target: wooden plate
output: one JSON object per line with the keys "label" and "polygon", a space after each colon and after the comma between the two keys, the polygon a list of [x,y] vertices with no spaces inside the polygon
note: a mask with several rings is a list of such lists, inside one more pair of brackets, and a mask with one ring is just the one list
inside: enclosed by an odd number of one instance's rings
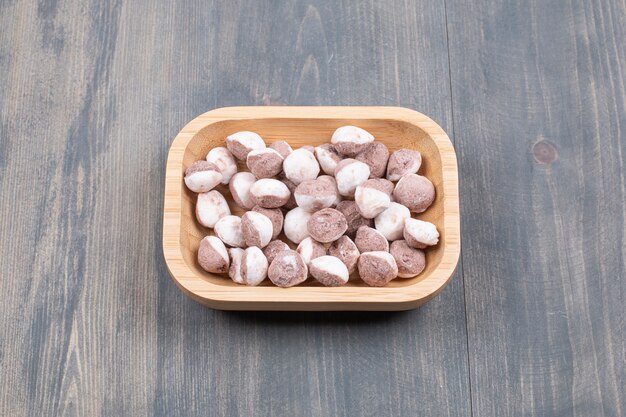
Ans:
{"label": "wooden plate", "polygon": [[[211,308],[230,310],[404,310],[414,308],[428,301],[443,289],[451,278],[456,267],[460,251],[460,231],[457,162],[453,147],[446,133],[433,120],[422,114],[406,108],[388,107],[230,107],[213,110],[199,116],[186,125],[176,137],[170,149],[167,162],[164,209],[163,244],[165,260],[174,282],[191,298]],[[422,153],[423,163],[420,172],[432,181],[436,190],[436,200],[428,210],[415,217],[435,223],[440,233],[440,243],[426,251],[427,267],[419,276],[409,279],[395,279],[383,288],[368,287],[359,279],[351,279],[345,286],[333,288],[323,287],[310,279],[298,286],[286,289],[273,286],[268,279],[257,288],[236,284],[227,277],[207,273],[197,264],[196,255],[200,240],[212,231],[199,225],[194,217],[196,196],[183,185],[184,170],[195,161],[203,159],[212,147],[224,146],[226,136],[234,132],[247,130],[257,132],[269,143],[279,140],[287,140],[294,149],[304,145],[317,145],[329,142],[333,131],[343,125],[356,125],[369,131],[392,151],[401,148],[417,149]],[[243,213],[232,200],[227,187],[219,186],[219,190],[224,194],[235,215]]]}

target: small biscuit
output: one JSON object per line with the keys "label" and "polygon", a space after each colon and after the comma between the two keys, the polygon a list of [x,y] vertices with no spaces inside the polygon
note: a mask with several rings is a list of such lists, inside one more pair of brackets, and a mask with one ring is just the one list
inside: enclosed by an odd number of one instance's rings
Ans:
{"label": "small biscuit", "polygon": [[289,143],[285,141],[275,141],[277,142],[272,142],[269,146],[269,148],[273,149],[279,153],[283,158],[283,159],[287,157],[293,150]]}
{"label": "small biscuit", "polygon": [[265,143],[261,137],[257,133],[246,131],[241,131],[228,136],[226,139],[226,145],[229,151],[240,161],[245,162],[248,154],[251,150],[262,149],[266,147]]}
{"label": "small biscuit", "polygon": [[260,213],[268,217],[272,222],[273,230],[272,239],[276,239],[281,232],[283,227],[284,217],[282,210],[278,208],[269,209],[258,206],[256,206],[251,210]]}
{"label": "small biscuit", "polygon": [[292,209],[296,207],[297,207],[297,205],[294,194],[295,190],[297,186],[290,180],[284,175],[284,172],[281,172],[278,176],[277,178],[286,185],[289,190],[291,194],[289,200],[288,200],[283,207],[287,209]]}
{"label": "small biscuit", "polygon": [[405,219],[410,218],[410,212],[408,208],[398,203],[392,202],[389,207],[375,218],[375,228],[382,233],[388,241],[401,240],[403,232]]}
{"label": "small biscuit", "polygon": [[357,187],[363,183],[369,178],[370,172],[369,166],[362,162],[352,159],[343,159],[337,166],[335,172],[335,178],[339,192],[342,196],[353,197]]}
{"label": "small biscuit", "polygon": [[226,273],[229,269],[230,259],[226,248],[221,240],[215,236],[207,236],[201,240],[197,256],[198,262],[205,271],[212,273]]}
{"label": "small biscuit", "polygon": [[301,148],[295,150],[288,156],[284,159],[283,166],[283,170],[287,178],[297,185],[306,180],[316,179],[320,170],[319,165],[313,153],[306,149]]}
{"label": "small biscuit", "polygon": [[339,153],[345,156],[352,157],[356,156],[359,153],[366,149],[369,144],[374,141],[374,136],[363,129],[353,126],[344,126],[337,129],[332,135],[331,142],[335,147]]}
{"label": "small biscuit", "polygon": [[382,233],[373,228],[365,226],[361,226],[357,231],[355,240],[354,242],[361,253],[376,251],[389,251],[389,243]]}
{"label": "small biscuit", "polygon": [[312,260],[318,257],[326,255],[326,249],[322,243],[316,241],[310,237],[308,237],[301,241],[296,250],[300,254],[308,267]]}
{"label": "small biscuit", "polygon": [[342,158],[339,153],[336,149],[334,145],[330,144],[323,144],[315,148],[315,154],[318,161],[324,173],[333,176],[337,165],[340,162]]}
{"label": "small biscuit", "polygon": [[269,263],[271,264],[276,255],[284,250],[289,250],[290,248],[286,243],[280,240],[273,240],[263,249],[263,253],[264,253]]}
{"label": "small biscuit", "polygon": [[412,173],[417,173],[422,163],[422,158],[420,152],[413,150],[405,149],[401,149],[392,153],[387,164],[387,172],[386,176],[389,181],[397,181],[404,175]]}
{"label": "small biscuit", "polygon": [[406,206],[411,211],[417,213],[422,213],[432,204],[435,198],[435,189],[431,181],[426,177],[415,174],[405,174],[398,182],[393,193],[393,198],[398,202]]}
{"label": "small biscuit", "polygon": [[344,235],[330,245],[328,252],[329,255],[336,257],[342,261],[346,266],[350,274],[356,270],[357,264],[360,254],[359,250],[353,241],[349,237]]}
{"label": "small biscuit", "polygon": [[355,193],[355,201],[362,216],[366,218],[373,218],[388,208],[391,202],[391,193],[394,187],[393,183],[384,179],[369,179],[357,187]]}
{"label": "small biscuit", "polygon": [[296,251],[290,249],[278,253],[273,260],[269,268],[268,274],[271,281],[277,286],[285,288],[300,284],[306,280],[308,275],[308,269],[303,259]]}
{"label": "small biscuit", "polygon": [[364,225],[370,227],[374,226],[374,219],[367,219],[362,216],[359,211],[356,202],[351,200],[343,200],[335,207],[339,211],[343,213],[346,218],[348,224],[348,228],[346,231],[347,235],[353,238],[355,235],[359,227]]}
{"label": "small biscuit", "polygon": [[333,256],[321,256],[311,261],[309,268],[311,275],[319,282],[326,286],[334,287],[343,285],[348,282],[349,274],[347,267],[341,260]]}
{"label": "small biscuit", "polygon": [[206,156],[206,160],[216,165],[222,176],[221,184],[228,184],[233,175],[237,172],[237,164],[235,159],[231,152],[227,148],[223,147],[215,147],[210,150]]}
{"label": "small biscuit", "polygon": [[411,218],[406,218],[404,224],[403,237],[410,246],[420,249],[436,245],[439,239],[439,233],[435,225],[429,222]]}
{"label": "small biscuit", "polygon": [[230,266],[228,272],[229,277],[236,283],[243,284],[243,280],[241,276],[241,261],[244,253],[244,249],[238,248],[232,248],[227,251],[231,259]]}
{"label": "small biscuit", "polygon": [[395,260],[389,252],[368,252],[360,255],[358,263],[358,269],[360,278],[369,286],[380,287],[385,285],[390,281],[397,277],[398,273],[398,268]]}
{"label": "small biscuit", "polygon": [[300,183],[295,190],[294,194],[298,206],[303,208],[308,211],[312,212],[332,206],[336,199],[336,188],[330,181],[316,179],[314,180],[307,180]]}
{"label": "small biscuit", "polygon": [[252,196],[252,200],[258,205],[264,208],[277,208],[282,206],[288,201],[291,194],[287,186],[282,182],[276,179],[268,178],[264,178],[256,181],[250,188],[250,195]]}
{"label": "small biscuit", "polygon": [[241,217],[241,226],[244,239],[247,246],[256,246],[263,249],[272,239],[273,227],[271,220],[266,216],[260,213],[252,211],[248,211]]}
{"label": "small biscuit", "polygon": [[262,148],[264,149],[253,150],[248,153],[246,163],[251,172],[255,175],[255,177],[260,179],[273,177],[279,174],[282,170],[282,166],[284,158],[275,150],[270,148]]}
{"label": "small biscuit", "polygon": [[254,286],[258,285],[267,277],[268,267],[268,262],[261,249],[255,246],[245,249],[241,259],[240,273],[243,283],[250,286]]}
{"label": "small biscuit", "polygon": [[390,247],[390,252],[396,261],[398,269],[398,277],[403,278],[411,278],[420,274],[424,269],[426,264],[426,260],[424,251],[410,247],[405,240],[398,240],[393,242]]}
{"label": "small biscuit", "polygon": [[345,216],[338,210],[330,208],[325,208],[314,213],[308,221],[307,226],[309,235],[319,242],[326,243],[333,242],[342,236],[346,231],[348,226]]}
{"label": "small biscuit", "polygon": [[255,204],[250,193],[250,188],[256,181],[256,179],[252,173],[248,172],[239,172],[232,177],[229,185],[229,189],[232,196],[235,201],[241,208],[250,210]]}
{"label": "small biscuit", "polygon": [[338,190],[336,181],[334,177],[329,175],[322,175],[317,178],[317,180],[321,181],[325,181],[331,184],[334,190],[335,194],[335,199],[332,205],[334,207],[336,207],[342,200],[342,196],[340,195]]}
{"label": "small biscuit", "polygon": [[284,225],[284,233],[287,238],[294,243],[298,244],[307,237],[309,236],[308,227],[307,228],[308,222],[312,214],[300,207],[296,207],[285,214]]}
{"label": "small biscuit", "polygon": [[228,215],[215,222],[214,231],[217,237],[218,237],[228,246],[241,248],[246,246],[245,239],[244,240],[241,224],[241,218],[233,215]]}
{"label": "small biscuit", "polygon": [[387,165],[389,157],[389,152],[387,147],[382,142],[372,142],[368,147],[357,155],[355,159],[365,163],[370,167],[370,178],[380,178],[384,177],[387,169]]}
{"label": "small biscuit", "polygon": [[231,212],[227,202],[223,195],[218,190],[213,190],[208,192],[198,194],[196,205],[196,217],[198,221],[202,226],[212,228],[222,218],[231,214]]}
{"label": "small biscuit", "polygon": [[201,193],[210,191],[222,181],[223,176],[216,165],[210,162],[203,160],[195,162],[185,170],[185,174],[184,181],[187,187],[192,191],[197,193]]}

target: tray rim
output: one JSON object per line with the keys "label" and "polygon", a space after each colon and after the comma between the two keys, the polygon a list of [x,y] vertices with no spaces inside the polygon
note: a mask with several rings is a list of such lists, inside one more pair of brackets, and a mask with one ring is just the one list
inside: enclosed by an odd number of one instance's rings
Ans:
{"label": "tray rim", "polygon": [[[169,149],[166,168],[163,220],[163,253],[170,276],[179,288],[191,298],[211,308],[227,310],[404,310],[414,308],[428,301],[444,289],[451,279],[457,266],[460,253],[460,226],[457,159],[452,143],[443,129],[429,117],[414,110],[402,107],[374,106],[239,106],[213,109],[198,116],[186,124],[176,136]],[[397,120],[417,125],[430,136],[439,150],[442,164],[442,184],[445,196],[443,203],[444,226],[443,253],[439,266],[426,278],[411,285],[400,287],[311,287],[297,286],[285,289],[274,287],[228,287],[214,284],[197,275],[187,266],[180,248],[181,208],[183,175],[181,168],[186,147],[197,132],[211,124],[226,120],[257,119],[262,118],[302,118],[309,119],[328,118]]]}

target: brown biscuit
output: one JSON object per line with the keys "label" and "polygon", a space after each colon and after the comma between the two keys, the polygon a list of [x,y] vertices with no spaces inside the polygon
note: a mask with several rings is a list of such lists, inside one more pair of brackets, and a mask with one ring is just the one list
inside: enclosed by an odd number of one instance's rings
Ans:
{"label": "brown biscuit", "polygon": [[350,273],[355,272],[360,253],[356,245],[349,237],[344,235],[330,245],[328,251],[329,255],[334,256],[341,260],[346,266],[349,272]]}
{"label": "brown biscuit", "polygon": [[387,169],[387,165],[389,157],[389,152],[387,147],[382,142],[372,142],[367,147],[367,148],[357,155],[355,159],[365,163],[370,167],[370,178],[380,178],[384,177]]}
{"label": "brown biscuit", "polygon": [[290,249],[288,250],[282,251],[276,255],[269,267],[268,274],[271,281],[277,286],[285,288],[297,285],[305,281],[308,275],[308,269],[302,257],[295,251]]}
{"label": "brown biscuit", "polygon": [[353,239],[358,228],[363,225],[372,227],[374,224],[374,220],[364,218],[360,213],[358,207],[354,201],[350,200],[343,200],[337,205],[336,209],[344,214],[347,221],[348,227],[345,233]]}
{"label": "brown biscuit", "polygon": [[334,241],[341,237],[346,231],[348,226],[345,216],[338,210],[330,208],[326,208],[314,213],[308,221],[307,225],[308,233],[316,240],[323,243],[326,243]]}
{"label": "brown biscuit", "polygon": [[419,275],[424,269],[426,265],[426,260],[424,251],[410,247],[405,240],[398,240],[393,242],[390,247],[390,252],[396,262],[398,269],[398,277],[403,278],[410,278]]}
{"label": "brown biscuit", "polygon": [[358,267],[359,275],[364,282],[369,286],[380,287],[385,285],[390,281],[397,277],[398,273],[398,268],[395,260],[389,252],[368,252],[360,255],[358,263]]}
{"label": "brown biscuit", "polygon": [[284,217],[282,210],[278,208],[271,209],[265,208],[258,206],[256,206],[251,210],[260,213],[268,217],[271,221],[273,226],[273,230],[272,239],[276,239],[276,238],[281,232],[283,227]]}
{"label": "brown biscuit", "polygon": [[389,251],[389,243],[382,233],[373,228],[366,226],[361,226],[357,231],[354,243],[355,243],[360,253],[376,251]]}
{"label": "brown biscuit", "polygon": [[406,174],[397,182],[393,195],[395,201],[407,207],[411,211],[415,213],[422,213],[431,205],[435,198],[435,190],[432,182],[425,177],[415,174]]}

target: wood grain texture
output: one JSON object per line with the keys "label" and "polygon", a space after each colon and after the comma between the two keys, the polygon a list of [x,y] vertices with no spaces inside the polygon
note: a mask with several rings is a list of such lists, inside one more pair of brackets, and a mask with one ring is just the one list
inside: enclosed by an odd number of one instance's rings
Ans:
{"label": "wood grain texture", "polygon": [[[395,311],[413,309],[425,303],[443,290],[452,277],[457,266],[460,249],[460,236],[457,161],[451,141],[441,127],[425,115],[408,108],[373,106],[243,106],[214,109],[193,119],[178,133],[169,150],[166,168],[163,231],[163,250],[168,269],[175,283],[191,298],[210,307],[227,310],[314,311]],[[434,184],[436,197],[427,211],[413,217],[433,223],[439,232],[439,243],[426,251],[426,268],[415,278],[393,280],[383,288],[370,287],[358,278],[358,273],[345,285],[338,288],[324,287],[312,279],[289,289],[276,287],[268,280],[255,287],[236,284],[225,275],[207,273],[196,261],[201,239],[213,232],[199,224],[196,218],[196,194],[188,190],[183,181],[186,170],[198,160],[203,160],[212,148],[225,145],[226,137],[234,132],[247,131],[257,132],[267,143],[284,139],[295,149],[308,145],[317,146],[327,142],[338,127],[352,124],[359,126],[374,135],[377,141],[386,145],[391,153],[399,149],[415,149],[422,155],[423,161],[419,174],[427,177]],[[227,187],[217,187],[233,210],[239,209]],[[245,211],[235,211],[239,216]]]}
{"label": "wood grain texture", "polygon": [[170,141],[186,122],[208,109],[232,105],[398,105],[417,109],[434,118],[450,134],[452,125],[444,5],[438,1],[373,3],[348,1],[170,2],[16,0],[0,3],[0,277],[0,415],[252,415],[256,416],[375,415],[470,415],[469,386],[462,280],[457,278],[435,299],[417,311],[384,315],[367,313],[227,313],[209,310],[188,299],[170,282],[162,256],[161,233],[165,160]]}
{"label": "wood grain texture", "polygon": [[500,2],[482,1],[448,1],[447,6],[455,135],[460,166],[462,218],[472,220],[462,222],[464,279],[468,327],[473,414],[477,416],[625,416],[626,343],[624,298],[625,294],[626,260],[626,163],[626,94],[625,3],[618,1],[558,1]]}

